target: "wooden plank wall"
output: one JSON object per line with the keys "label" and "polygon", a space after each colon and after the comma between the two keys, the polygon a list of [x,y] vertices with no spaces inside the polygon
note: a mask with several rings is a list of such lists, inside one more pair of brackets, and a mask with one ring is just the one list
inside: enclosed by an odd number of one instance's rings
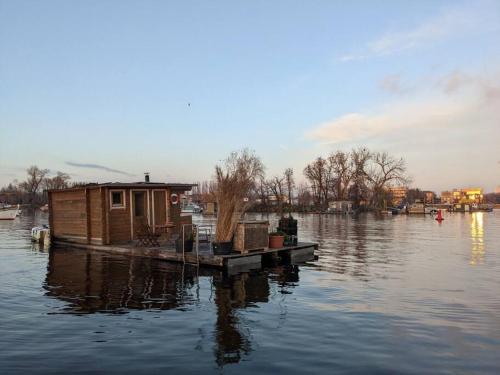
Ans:
{"label": "wooden plank wall", "polygon": [[[124,191],[125,208],[110,208],[109,188],[82,189],[52,192],[49,197],[50,201],[52,235],[57,238],[80,242],[86,242],[89,237],[90,243],[99,244],[117,244],[131,241],[131,208],[130,188],[120,189]],[[152,189],[144,189],[145,193],[149,190],[149,212],[151,226],[153,222],[153,206],[155,207],[154,214],[154,224],[162,224],[167,221],[175,223],[174,231],[179,234],[182,223],[190,223],[190,217],[181,217],[181,207],[180,202],[176,205],[171,204],[170,193],[167,189],[167,196],[169,209],[167,218],[165,196],[159,191],[153,195]],[[172,191],[180,196],[183,191]]]}
{"label": "wooden plank wall", "polygon": [[266,221],[256,221],[254,222],[244,222],[238,223],[234,240],[234,250],[238,251],[241,253],[246,253],[251,250],[264,249],[268,248],[269,237],[268,234],[269,223]]}
{"label": "wooden plank wall", "polygon": [[162,225],[167,222],[166,211],[166,191],[162,190],[155,190],[153,193],[154,218],[155,225]]}
{"label": "wooden plank wall", "polygon": [[[118,243],[122,243],[127,242],[131,240],[131,233],[130,212],[131,208],[130,193],[130,189],[122,189],[125,191],[124,196],[126,207],[124,208],[116,208],[110,209],[109,202],[109,197],[107,200],[107,205],[106,209],[108,212],[108,216],[109,240],[111,244]],[[109,196],[109,189],[106,189],[107,196]]]}
{"label": "wooden plank wall", "polygon": [[90,203],[89,207],[90,211],[90,233],[91,243],[103,244],[103,236],[102,225],[103,217],[101,197],[101,188],[97,189],[89,189],[88,195]]}
{"label": "wooden plank wall", "polygon": [[74,190],[55,192],[51,193],[51,216],[50,220],[52,225],[51,230],[51,235],[55,238],[62,238],[78,242],[87,242],[87,227],[86,198],[85,189]]}

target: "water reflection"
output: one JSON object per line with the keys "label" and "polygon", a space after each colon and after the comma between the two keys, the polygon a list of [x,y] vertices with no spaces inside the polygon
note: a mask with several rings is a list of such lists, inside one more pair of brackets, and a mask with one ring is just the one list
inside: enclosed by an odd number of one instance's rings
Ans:
{"label": "water reflection", "polygon": [[485,251],[484,246],[484,227],[483,222],[484,212],[475,212],[471,214],[471,223],[470,227],[472,244],[471,257],[470,264],[473,265],[482,264],[484,260],[484,255]]}
{"label": "water reflection", "polygon": [[388,265],[399,260],[400,254],[391,252],[394,242],[399,243],[405,240],[406,234],[397,232],[398,227],[404,218],[396,218],[366,214],[353,217],[349,216],[336,215],[320,216],[313,221],[306,217],[307,221],[301,222],[301,232],[298,237],[305,234],[314,236],[312,240],[320,244],[317,253],[320,261],[312,265],[318,269],[346,276],[352,276],[367,281],[373,276],[373,265],[384,264]]}
{"label": "water reflection", "polygon": [[271,284],[275,284],[280,294],[290,294],[298,281],[298,265],[285,265],[262,271],[247,272],[234,275],[228,275],[221,271],[187,266],[144,258],[109,256],[105,254],[78,250],[58,248],[49,252],[48,270],[44,287],[47,295],[65,302],[65,307],[55,313],[88,314],[98,313],[121,314],[134,310],[155,310],[186,309],[198,302],[200,279],[207,279],[212,287],[216,314],[214,330],[214,357],[218,366],[239,362],[241,358],[252,351],[251,332],[240,312],[244,309],[254,307],[261,303],[269,302]]}
{"label": "water reflection", "polygon": [[72,313],[83,314],[102,312],[118,313],[131,309],[158,309],[162,310],[182,307],[184,304],[192,302],[193,294],[194,276],[192,272],[183,272],[179,266],[167,263],[153,263],[150,259],[142,258],[127,258],[115,257],[111,258],[106,255],[74,250],[57,249],[56,251],[50,251],[48,269],[45,287],[49,296],[54,296],[68,303],[64,311]]}

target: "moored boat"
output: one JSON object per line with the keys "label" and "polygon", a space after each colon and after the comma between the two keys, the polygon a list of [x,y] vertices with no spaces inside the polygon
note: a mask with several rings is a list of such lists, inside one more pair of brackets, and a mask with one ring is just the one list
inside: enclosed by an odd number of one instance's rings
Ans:
{"label": "moored boat", "polygon": [[15,206],[3,206],[0,210],[0,220],[14,220],[19,214],[19,205]]}
{"label": "moored boat", "polygon": [[201,207],[195,204],[188,204],[181,209],[181,213],[192,213],[190,214],[196,213],[200,213],[203,211]]}
{"label": "moored boat", "polygon": [[409,214],[425,214],[425,204],[422,202],[418,200],[409,206],[408,211]]}

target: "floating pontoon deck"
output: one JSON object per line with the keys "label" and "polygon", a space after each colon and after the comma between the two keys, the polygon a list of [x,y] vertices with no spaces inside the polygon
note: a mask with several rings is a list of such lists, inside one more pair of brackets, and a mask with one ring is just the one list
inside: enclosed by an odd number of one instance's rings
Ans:
{"label": "floating pontoon deck", "polygon": [[317,244],[311,243],[298,243],[297,245],[282,247],[284,248],[255,250],[247,253],[233,253],[226,255],[214,255],[209,244],[200,244],[198,254],[194,248],[192,252],[177,253],[172,246],[148,247],[138,247],[133,244],[117,245],[100,245],[84,244],[58,241],[57,245],[62,246],[73,247],[123,255],[145,257],[176,262],[182,262],[204,266],[223,268],[231,270],[240,268],[244,269],[251,268],[260,268],[265,257],[280,257],[288,260],[293,263],[300,263],[314,258],[314,250],[317,249]]}

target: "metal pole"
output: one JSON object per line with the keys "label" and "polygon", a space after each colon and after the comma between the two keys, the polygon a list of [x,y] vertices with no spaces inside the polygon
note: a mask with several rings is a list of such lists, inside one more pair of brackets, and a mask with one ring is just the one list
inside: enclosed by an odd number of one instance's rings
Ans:
{"label": "metal pole", "polygon": [[197,266],[199,266],[199,230],[197,225],[193,224],[192,230],[195,231],[196,239],[196,248],[197,262]]}
{"label": "metal pole", "polygon": [[182,242],[183,258],[183,263],[185,263],[185,247],[184,243],[185,239],[184,236],[185,238],[185,226],[183,223],[182,228]]}

